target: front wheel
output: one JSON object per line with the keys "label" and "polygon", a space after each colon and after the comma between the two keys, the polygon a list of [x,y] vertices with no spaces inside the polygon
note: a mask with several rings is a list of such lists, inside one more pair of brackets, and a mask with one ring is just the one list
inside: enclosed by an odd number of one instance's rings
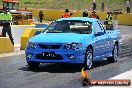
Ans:
{"label": "front wheel", "polygon": [[93,65],[93,52],[92,48],[88,47],[86,51],[84,64],[85,66],[83,67],[87,67],[84,69],[91,69]]}
{"label": "front wheel", "polygon": [[107,58],[108,62],[114,62],[118,61],[118,46],[119,45],[115,44],[112,52],[112,57]]}

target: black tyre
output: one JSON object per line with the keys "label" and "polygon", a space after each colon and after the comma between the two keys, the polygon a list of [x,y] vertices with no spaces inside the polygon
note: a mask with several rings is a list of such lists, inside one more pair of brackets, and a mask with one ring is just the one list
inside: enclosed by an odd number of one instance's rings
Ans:
{"label": "black tyre", "polygon": [[82,85],[85,86],[92,84],[91,83],[90,79],[86,78],[84,80],[83,78]]}
{"label": "black tyre", "polygon": [[38,68],[40,63],[36,62],[28,62],[28,65],[30,69],[34,69]]}
{"label": "black tyre", "polygon": [[83,86],[87,86],[87,82],[84,80],[83,79],[82,84]]}
{"label": "black tyre", "polygon": [[109,57],[107,58],[108,62],[111,62],[109,63],[114,62],[118,61],[118,51],[119,53],[118,49],[118,45],[116,44],[115,43],[112,53],[112,57]]}
{"label": "black tyre", "polygon": [[84,63],[85,67],[84,65],[85,69],[89,69],[88,70],[92,68],[93,64],[93,52],[92,48],[88,47],[85,54],[85,59]]}

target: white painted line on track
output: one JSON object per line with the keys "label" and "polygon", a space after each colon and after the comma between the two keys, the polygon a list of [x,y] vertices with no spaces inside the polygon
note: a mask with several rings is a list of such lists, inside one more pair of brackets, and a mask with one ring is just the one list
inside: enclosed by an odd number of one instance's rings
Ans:
{"label": "white painted line on track", "polygon": [[21,55],[25,54],[25,51],[23,50],[20,51],[20,50],[16,52],[6,53],[0,54],[0,58],[3,57],[7,57],[12,56]]}

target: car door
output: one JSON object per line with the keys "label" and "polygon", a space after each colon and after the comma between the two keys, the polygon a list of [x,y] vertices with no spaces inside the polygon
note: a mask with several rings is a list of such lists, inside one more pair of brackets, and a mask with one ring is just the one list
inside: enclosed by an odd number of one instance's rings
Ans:
{"label": "car door", "polygon": [[[109,56],[111,52],[111,48],[110,50],[111,46],[110,48],[111,44],[111,40],[110,42],[111,38],[110,37],[111,33],[109,32],[105,32],[104,37],[105,35],[105,42],[106,40],[105,45],[105,50],[104,54],[107,56]],[[106,31],[106,30],[101,22],[98,22],[102,30]],[[113,49],[113,48],[112,47],[112,49]]]}
{"label": "car door", "polygon": [[[94,48],[93,46],[94,52],[94,60],[102,60],[99,58],[102,58],[106,56],[107,53],[106,50],[107,52],[106,48],[108,36],[107,35],[105,32],[105,30],[100,26],[102,26],[97,20],[94,24]],[[98,32],[102,33],[100,35],[96,35],[96,33],[100,33]]]}

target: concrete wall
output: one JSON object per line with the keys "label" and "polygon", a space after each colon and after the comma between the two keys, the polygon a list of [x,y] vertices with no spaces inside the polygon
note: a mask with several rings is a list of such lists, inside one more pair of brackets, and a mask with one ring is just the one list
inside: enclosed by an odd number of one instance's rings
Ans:
{"label": "concrete wall", "polygon": [[20,49],[23,50],[24,50],[26,46],[29,39],[29,38],[33,37],[35,32],[38,30],[44,30],[44,28],[26,28],[23,33],[21,37],[21,42],[20,46],[21,44]]}
{"label": "concrete wall", "polygon": [[14,47],[9,38],[7,37],[0,37],[0,55],[2,53],[6,53],[13,52],[14,51]]}
{"label": "concrete wall", "polygon": [[117,20],[119,21],[119,24],[124,25],[132,25],[132,12],[131,14],[125,13],[126,14],[121,14],[117,16]]}
{"label": "concrete wall", "polygon": [[[61,18],[63,13],[64,13],[64,10],[43,10],[44,14],[45,15],[44,20],[55,20]],[[127,14],[129,13],[124,13],[119,15],[118,14],[117,19],[119,24],[124,25],[132,25],[132,19],[131,21],[132,17],[132,13]],[[105,19],[107,15],[107,13],[105,12],[97,12],[98,16],[99,14],[100,20],[105,20]],[[82,16],[82,11],[78,11],[71,16],[74,16],[78,17]],[[33,11],[33,16],[38,18],[38,14],[40,10],[33,10],[32,13]],[[89,11],[89,16],[91,13],[91,11]]]}

